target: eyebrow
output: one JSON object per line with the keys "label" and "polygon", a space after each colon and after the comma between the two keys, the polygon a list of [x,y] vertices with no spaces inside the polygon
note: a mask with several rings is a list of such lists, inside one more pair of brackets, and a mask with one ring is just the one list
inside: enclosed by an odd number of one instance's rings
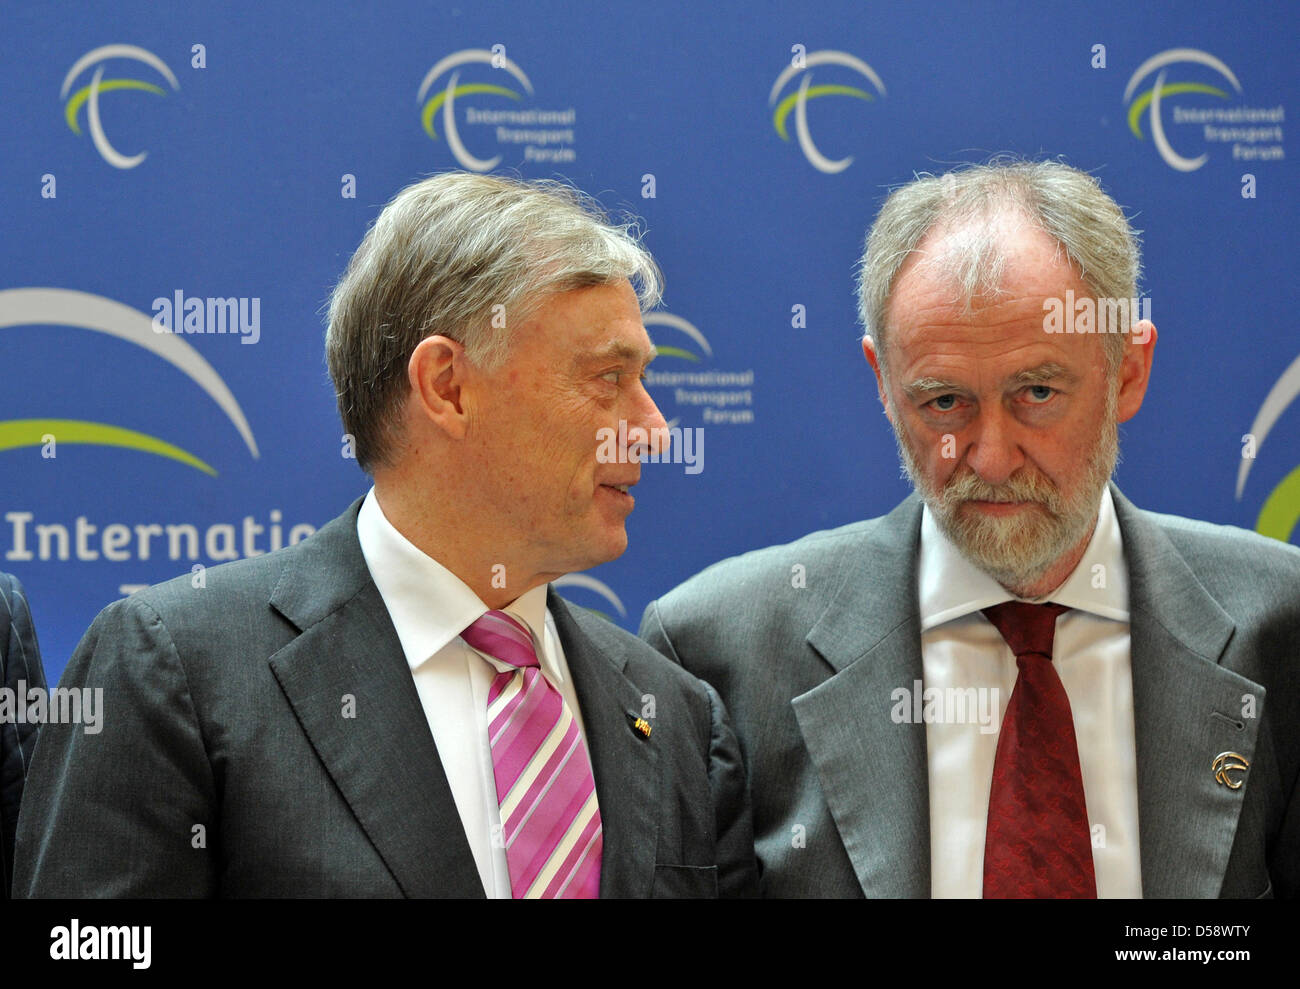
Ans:
{"label": "eyebrow", "polygon": [[[1006,382],[1007,386],[1018,387],[1042,383],[1053,380],[1075,381],[1076,377],[1063,366],[1052,361],[1035,367],[1022,370],[1009,377]],[[964,386],[951,381],[925,376],[904,385],[903,392],[910,398],[939,393],[962,392],[966,390]]]}
{"label": "eyebrow", "polygon": [[658,356],[658,349],[653,345],[647,350],[619,341],[612,341],[605,345],[577,355],[577,362],[581,364],[593,364],[613,359],[647,365]]}
{"label": "eyebrow", "polygon": [[1058,379],[1063,379],[1068,382],[1073,382],[1077,377],[1058,363],[1049,362],[1030,369],[1023,370],[1012,376],[1009,383],[1013,385],[1030,385]]}
{"label": "eyebrow", "polygon": [[961,386],[954,383],[927,376],[916,379],[903,387],[904,393],[910,398],[928,394],[952,392],[958,392],[964,390]]}

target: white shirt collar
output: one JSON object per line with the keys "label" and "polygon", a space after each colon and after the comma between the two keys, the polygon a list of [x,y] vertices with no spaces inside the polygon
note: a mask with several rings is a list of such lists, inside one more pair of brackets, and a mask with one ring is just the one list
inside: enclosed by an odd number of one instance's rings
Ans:
{"label": "white shirt collar", "polygon": [[[358,513],[357,531],[364,558],[392,620],[409,666],[414,669],[459,637],[462,632],[490,609],[458,576],[411,543],[389,522],[379,505],[372,486]],[[547,649],[540,648],[547,619],[547,585],[539,585],[501,609],[523,622],[533,635],[543,672],[554,681],[557,675]],[[506,665],[493,662],[501,670]]]}
{"label": "white shirt collar", "polygon": [[[920,557],[918,563],[918,591],[922,631],[1000,603],[1019,599],[964,557],[940,529],[930,510],[925,506],[922,519]],[[1122,538],[1108,485],[1103,489],[1096,526],[1084,555],[1064,583],[1047,597],[1034,600],[1038,602],[1047,600],[1117,621],[1129,622],[1129,608],[1127,570],[1123,557]]]}

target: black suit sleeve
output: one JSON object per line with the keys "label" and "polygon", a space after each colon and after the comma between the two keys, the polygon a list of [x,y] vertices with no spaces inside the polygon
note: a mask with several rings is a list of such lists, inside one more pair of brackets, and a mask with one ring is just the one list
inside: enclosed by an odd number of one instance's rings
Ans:
{"label": "black suit sleeve", "polygon": [[201,897],[214,895],[217,887],[216,785],[180,656],[161,618],[136,598],[111,604],[94,622],[72,656],[59,687],[102,689],[99,730],[91,733],[81,724],[46,724],[30,775],[17,843],[14,895],[30,897]]}
{"label": "black suit sleeve", "polygon": [[[44,690],[46,683],[34,626],[22,586],[15,576],[0,573],[0,678],[15,700],[34,688]],[[4,720],[0,725],[0,856],[3,864],[3,889],[1,898],[8,898],[13,876],[15,836],[26,777],[33,758],[38,736],[38,724]]]}

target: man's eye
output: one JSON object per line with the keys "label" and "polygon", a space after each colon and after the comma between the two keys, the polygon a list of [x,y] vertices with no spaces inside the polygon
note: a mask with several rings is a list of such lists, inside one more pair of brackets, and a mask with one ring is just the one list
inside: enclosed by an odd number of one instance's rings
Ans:
{"label": "man's eye", "polygon": [[945,394],[933,399],[929,404],[938,411],[943,412],[951,411],[956,407],[957,401],[957,396],[950,394]]}
{"label": "man's eye", "polygon": [[1032,404],[1042,404],[1046,402],[1056,393],[1054,388],[1044,385],[1033,385],[1025,390]]}
{"label": "man's eye", "polygon": [[619,384],[620,379],[624,372],[620,370],[615,370],[604,373],[599,377],[615,385]]}

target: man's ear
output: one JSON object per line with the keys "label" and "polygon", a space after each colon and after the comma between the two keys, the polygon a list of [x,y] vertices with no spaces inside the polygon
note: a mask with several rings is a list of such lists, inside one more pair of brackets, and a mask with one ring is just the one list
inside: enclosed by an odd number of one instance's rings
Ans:
{"label": "man's ear", "polygon": [[886,415],[892,424],[893,416],[881,370],[880,363],[873,338],[865,335],[862,340],[862,348],[864,356],[875,374],[878,390],[878,396]]}
{"label": "man's ear", "polygon": [[1117,422],[1126,422],[1135,416],[1141,407],[1148,386],[1157,334],[1154,324],[1147,319],[1134,324],[1130,332],[1132,337],[1126,345],[1118,372]]}
{"label": "man's ear", "polygon": [[452,439],[464,438],[468,420],[462,391],[467,381],[470,368],[461,343],[441,335],[433,335],[425,338],[416,346],[408,362],[411,407],[414,412],[441,429]]}

